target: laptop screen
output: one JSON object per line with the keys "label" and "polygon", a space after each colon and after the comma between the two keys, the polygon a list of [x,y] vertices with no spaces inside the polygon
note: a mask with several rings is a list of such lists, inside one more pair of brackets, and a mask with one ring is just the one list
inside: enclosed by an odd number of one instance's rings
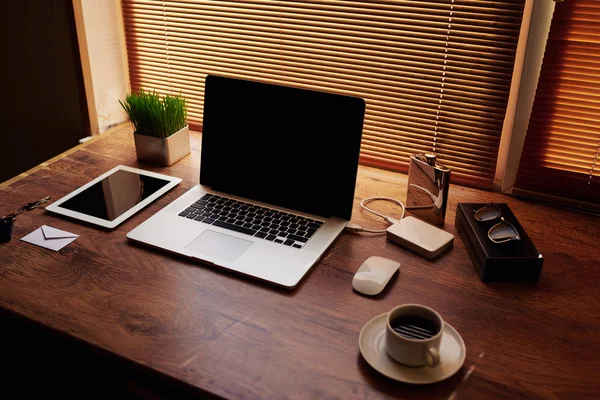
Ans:
{"label": "laptop screen", "polygon": [[206,79],[205,88],[200,178],[200,184],[212,186],[216,190],[292,209],[327,217],[336,216],[350,221],[352,209],[365,107],[364,100],[354,97],[209,75]]}

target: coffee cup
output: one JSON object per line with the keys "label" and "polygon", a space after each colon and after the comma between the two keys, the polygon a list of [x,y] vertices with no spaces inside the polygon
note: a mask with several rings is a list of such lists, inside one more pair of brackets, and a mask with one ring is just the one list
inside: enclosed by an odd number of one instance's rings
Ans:
{"label": "coffee cup", "polygon": [[427,366],[433,368],[440,364],[439,350],[443,333],[444,323],[440,315],[429,307],[417,304],[404,304],[394,308],[387,314],[386,321],[385,349],[389,356],[397,362],[410,367],[418,367]]}

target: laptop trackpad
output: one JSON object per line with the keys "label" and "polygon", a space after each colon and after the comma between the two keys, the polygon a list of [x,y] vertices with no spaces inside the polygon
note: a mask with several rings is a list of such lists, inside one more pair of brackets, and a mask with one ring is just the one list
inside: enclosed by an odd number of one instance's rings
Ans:
{"label": "laptop trackpad", "polygon": [[198,253],[214,258],[223,260],[230,263],[238,259],[253,243],[252,241],[245,240],[210,230],[206,230],[195,239],[184,247]]}

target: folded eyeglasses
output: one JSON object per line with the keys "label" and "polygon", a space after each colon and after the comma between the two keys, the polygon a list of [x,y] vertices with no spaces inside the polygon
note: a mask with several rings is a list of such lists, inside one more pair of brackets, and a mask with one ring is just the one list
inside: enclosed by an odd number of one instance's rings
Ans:
{"label": "folded eyeglasses", "polygon": [[491,227],[488,232],[488,236],[491,241],[498,244],[516,240],[514,241],[519,241],[521,238],[515,226],[511,223],[505,220],[501,215],[501,211],[498,206],[497,206],[492,203],[490,203],[474,211],[474,216],[477,221],[484,222],[493,221],[499,219],[501,220]]}

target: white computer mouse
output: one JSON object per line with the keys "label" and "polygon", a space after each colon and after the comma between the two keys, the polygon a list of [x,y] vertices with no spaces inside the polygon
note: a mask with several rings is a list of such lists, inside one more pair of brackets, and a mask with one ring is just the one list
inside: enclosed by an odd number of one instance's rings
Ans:
{"label": "white computer mouse", "polygon": [[382,257],[372,256],[365,260],[354,275],[352,283],[354,289],[359,292],[366,295],[375,295],[380,293],[385,287],[393,275],[399,268],[401,264],[398,262]]}

